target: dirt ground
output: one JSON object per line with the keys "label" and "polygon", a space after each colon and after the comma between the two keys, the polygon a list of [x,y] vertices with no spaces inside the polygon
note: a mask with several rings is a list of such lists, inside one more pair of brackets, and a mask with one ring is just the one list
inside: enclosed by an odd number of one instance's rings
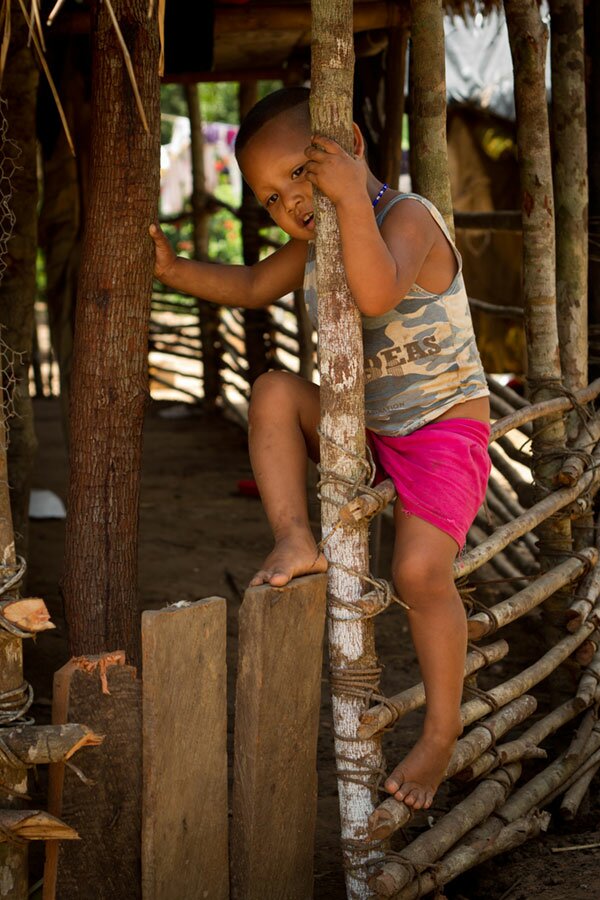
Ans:
{"label": "dirt ground", "polygon": [[[244,431],[220,417],[212,419],[199,413],[179,419],[161,417],[171,404],[152,403],[146,422],[141,503],[140,548],[140,608],[158,608],[178,600],[194,600],[213,595],[225,596],[228,603],[229,732],[232,737],[238,613],[245,585],[271,546],[269,532],[258,499],[240,495],[237,482],[251,477]],[[471,872],[446,887],[446,896],[460,900],[583,900],[600,897],[599,848],[552,854],[552,848],[600,842],[600,805],[597,788],[573,826],[563,825],[556,809],[548,835]],[[52,673],[69,658],[59,588],[65,523],[56,520],[31,522],[29,593],[45,598],[57,627],[26,647],[26,673],[35,688],[36,701],[33,712],[39,722],[48,721]],[[340,900],[345,896],[338,845],[339,826],[332,743],[332,724],[325,669],[318,755],[320,789],[316,845],[314,897],[318,900]],[[378,650],[384,666],[383,693],[396,692],[419,680],[402,610],[393,608],[377,621]],[[65,500],[67,469],[57,400],[36,400],[37,431],[40,447],[34,486],[54,491]],[[511,645],[510,661],[497,664],[489,674],[493,682],[523,668],[536,630],[529,624],[506,635]],[[415,738],[420,717],[408,717],[385,738],[387,764],[397,761]],[[430,814],[435,818],[448,807],[454,787],[442,789]],[[382,575],[389,561],[392,535],[384,522],[382,545]],[[424,814],[416,815],[406,835],[413,837],[428,824]]]}

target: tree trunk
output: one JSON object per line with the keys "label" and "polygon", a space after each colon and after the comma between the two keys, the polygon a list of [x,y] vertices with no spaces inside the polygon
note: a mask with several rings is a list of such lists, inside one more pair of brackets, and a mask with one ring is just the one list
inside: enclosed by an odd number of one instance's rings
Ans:
{"label": "tree trunk", "polygon": [[12,187],[11,209],[15,217],[14,232],[8,244],[7,267],[0,286],[0,316],[2,337],[12,352],[7,363],[7,383],[13,380],[12,397],[15,414],[8,423],[9,433],[8,460],[12,512],[17,551],[20,555],[27,556],[29,494],[37,444],[34,428],[32,403],[29,394],[29,369],[33,349],[34,307],[36,292],[37,214],[37,181],[35,124],[38,71],[32,48],[27,45],[28,28],[18,5],[11,4],[12,27],[8,56],[2,86],[2,96],[7,101],[6,116],[8,122],[7,137],[18,145],[19,153],[14,172],[9,174]]}
{"label": "tree trunk", "polygon": [[[547,103],[544,77],[547,37],[536,0],[505,0],[505,9],[515,76],[515,96],[523,229],[523,289],[528,359],[529,396],[533,402],[549,399],[562,390],[556,303],[554,206]],[[565,446],[565,427],[562,415],[540,419],[533,436],[532,445],[534,464],[533,469],[540,496],[543,489],[552,487],[562,461],[555,454]],[[561,554],[571,548],[571,527],[568,517],[545,522],[538,531],[542,569],[562,560]],[[546,641],[553,645],[560,635],[553,625],[561,626],[566,600],[564,592],[559,591],[545,603]]]}
{"label": "tree trunk", "polygon": [[411,0],[411,78],[410,82],[411,102],[411,174],[413,178],[413,190],[428,198],[441,212],[452,235],[454,230],[448,163],[446,124],[445,47],[443,25],[442,0]]}
{"label": "tree trunk", "polygon": [[595,326],[594,333],[595,353],[596,359],[591,363],[595,378],[599,368],[597,333],[600,329],[600,8],[597,3],[588,3],[585,7],[585,29],[586,67],[588,76],[587,105],[588,136],[590,224],[589,293],[590,323]]}
{"label": "tree trunk", "polygon": [[[384,764],[379,740],[356,741],[359,717],[366,707],[369,687],[378,684],[379,670],[375,653],[373,621],[359,618],[343,604],[354,603],[364,592],[361,577],[368,573],[367,524],[333,531],[341,507],[350,500],[352,482],[364,472],[361,463],[365,454],[363,349],[360,316],[346,284],[336,215],[334,205],[315,190],[319,341],[319,363],[321,382],[321,421],[322,533],[328,540],[325,547],[329,562],[329,647],[332,683],[332,698],[343,851],[348,898],[369,897],[366,864],[377,852],[368,846],[367,820],[376,802],[377,773]],[[313,0],[311,116],[313,132],[330,136],[351,152],[353,45],[351,0]]]}
{"label": "tree trunk", "polygon": [[[588,330],[587,292],[588,262],[588,199],[584,40],[583,27],[583,0],[551,0],[552,117],[554,152],[554,184],[556,211],[556,266],[557,304],[561,367],[565,386],[574,392],[587,384]],[[579,420],[575,412],[571,418],[576,429]]]}
{"label": "tree trunk", "polygon": [[385,124],[382,136],[382,155],[384,167],[381,177],[394,189],[398,188],[402,162],[402,141],[404,110],[404,95],[407,53],[409,31],[406,27],[392,28],[389,33],[389,42],[386,55],[385,90]]}
{"label": "tree trunk", "polygon": [[146,0],[119,0],[112,3],[129,49],[150,131],[144,131],[120,48],[105,4],[94,6],[92,26],[93,51],[91,193],[81,261],[72,379],[70,480],[63,589],[71,652],[75,656],[123,648],[134,665],[140,662],[140,625],[137,600],[138,509],[143,419],[148,390],[147,361],[153,251],[147,225],[155,218],[159,184],[159,48],[156,15],[149,21]]}
{"label": "tree trunk", "polygon": [[[246,356],[248,364],[248,379],[251,386],[258,377],[269,369],[270,349],[268,345],[268,336],[271,332],[270,315],[266,309],[245,309],[243,313],[245,332]],[[259,214],[260,208],[252,191],[244,180],[242,188],[241,220],[242,232],[243,254],[245,265],[252,265],[258,262],[260,253]],[[239,101],[240,121],[258,100],[257,81],[246,81],[239,84]]]}
{"label": "tree trunk", "polygon": [[[204,145],[198,86],[194,84],[184,86],[190,122],[193,191],[192,200],[194,239],[194,255],[197,260],[208,261],[209,237],[209,215],[206,208],[206,195],[204,161]],[[220,377],[221,359],[219,346],[219,310],[215,305],[203,300],[198,300],[198,305],[202,356],[204,408],[209,411],[215,411],[221,390],[221,381]]]}

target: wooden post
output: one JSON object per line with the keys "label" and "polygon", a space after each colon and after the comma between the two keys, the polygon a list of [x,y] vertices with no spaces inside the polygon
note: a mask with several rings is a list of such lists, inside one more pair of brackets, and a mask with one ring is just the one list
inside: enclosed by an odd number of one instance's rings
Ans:
{"label": "wooden post", "polygon": [[[340,509],[351,499],[351,484],[362,475],[365,450],[363,348],[360,315],[346,284],[335,206],[315,189],[316,240],[321,398],[320,453],[323,479],[321,513],[323,536],[329,538],[324,548],[330,562],[328,588],[329,636],[333,712],[342,838],[347,894],[352,900],[369,896],[366,865],[376,852],[368,845],[367,820],[377,801],[376,786],[384,762],[379,740],[356,741],[360,715],[364,710],[369,689],[377,686],[379,677],[372,620],[362,619],[344,604],[354,604],[364,592],[362,577],[368,573],[368,534],[364,521],[348,529],[334,529]],[[353,70],[352,0],[313,0],[311,117],[313,131],[337,140],[348,152],[352,150],[352,92]]]}
{"label": "wooden post", "polygon": [[385,89],[385,122],[382,138],[382,158],[385,165],[380,177],[393,188],[397,190],[401,173],[402,157],[402,141],[404,110],[405,103],[404,98],[407,53],[409,30],[405,27],[397,27],[390,30],[388,46],[386,52]]}
{"label": "wooden post", "polygon": [[175,604],[164,609],[144,612],[142,617],[143,691],[143,813],[142,836],[142,891],[144,900],[173,900],[186,897],[227,900],[229,890],[228,863],[226,640],[226,600],[214,597],[192,603]]}
{"label": "wooden post", "polygon": [[413,190],[428,198],[441,212],[452,235],[454,230],[448,163],[446,127],[445,46],[443,26],[442,0],[411,0],[411,77],[410,81],[411,149],[411,173],[414,182]]}
{"label": "wooden post", "polygon": [[[203,261],[208,261],[209,237],[209,223],[210,217],[206,207],[206,195],[204,161],[204,143],[198,86],[194,84],[184,85],[190,122],[193,191],[192,196],[193,229],[194,235],[194,258]],[[219,337],[219,308],[203,300],[198,300],[199,321],[202,353],[204,407],[208,412],[216,409],[221,390],[221,380],[220,376],[221,360]]]}
{"label": "wooden post", "polygon": [[[588,197],[584,38],[583,29],[583,0],[550,0],[551,24],[553,170],[556,213],[556,273],[558,326],[561,366],[565,386],[574,391],[586,386],[588,378],[588,299]],[[580,421],[574,412],[570,418],[575,427]]]}
{"label": "wooden post", "polygon": [[[4,394],[2,372],[0,368],[0,573],[5,584],[14,573],[16,559],[8,483]],[[27,845],[17,842],[0,843],[0,897],[9,900],[25,900],[28,896],[28,862]],[[16,691],[23,683],[22,639],[0,628],[0,692]],[[0,764],[0,780],[4,788],[0,796],[0,803],[3,809],[20,809],[26,804],[20,795],[27,794],[27,768],[11,768]]]}
{"label": "wooden post", "polygon": [[326,576],[316,575],[294,579],[286,588],[274,588],[268,585],[247,589],[240,612],[239,655],[236,701],[231,871],[232,897],[237,900],[310,900],[313,890],[313,863],[317,792],[316,751],[321,690],[322,652],[325,612]]}
{"label": "wooden post", "polygon": [[56,725],[84,721],[98,734],[105,736],[102,746],[87,748],[83,764],[83,781],[77,772],[58,762],[50,767],[49,812],[62,818],[79,833],[81,841],[58,845],[55,840],[47,843],[43,899],[87,900],[90,896],[90,887],[95,900],[113,900],[120,897],[136,900],[140,898],[142,758],[141,735],[141,683],[136,677],[136,669],[125,665],[123,651],[95,657],[82,657],[72,660],[55,674],[53,698],[53,721]]}
{"label": "wooden post", "polygon": [[149,130],[144,129],[107,4],[92,5],[92,131],[91,190],[79,283],[71,392],[70,482],[66,528],[63,592],[72,655],[103,652],[116,646],[124,648],[131,662],[140,662],[140,623],[137,592],[138,509],[143,419],[148,393],[148,335],[152,282],[153,248],[147,225],[155,218],[159,183],[159,46],[156,10],[149,20],[147,3],[113,0],[112,8],[126,37]]}
{"label": "wooden post", "polygon": [[[562,379],[556,307],[555,232],[552,173],[545,79],[547,35],[536,0],[505,0],[505,10],[514,69],[523,237],[523,290],[528,357],[529,396],[534,401],[542,401],[560,394]],[[552,487],[561,465],[560,453],[566,439],[564,419],[560,416],[540,418],[532,439],[533,469],[539,492]],[[551,567],[554,560],[560,561],[562,552],[571,549],[571,530],[569,517],[544,522],[538,532],[542,568]],[[558,591],[545,603],[546,641],[552,645],[559,637],[569,592]]]}
{"label": "wooden post", "polygon": [[[248,364],[248,377],[251,386],[257,378],[269,369],[269,348],[264,338],[271,332],[269,311],[262,309],[247,309],[243,311],[245,331],[246,357]],[[258,217],[260,208],[250,188],[244,180],[242,188],[242,201],[240,209],[244,263],[249,266],[259,261],[260,242]],[[240,119],[241,121],[258,100],[257,81],[247,80],[239,83],[239,102]]]}

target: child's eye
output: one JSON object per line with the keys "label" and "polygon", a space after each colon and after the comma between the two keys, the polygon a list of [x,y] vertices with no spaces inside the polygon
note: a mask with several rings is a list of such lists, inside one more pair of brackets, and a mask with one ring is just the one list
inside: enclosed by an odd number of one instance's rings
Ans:
{"label": "child's eye", "polygon": [[302,174],[305,165],[301,165],[294,170],[293,170],[292,174],[292,178],[295,178]]}
{"label": "child's eye", "polygon": [[278,195],[276,194],[272,194],[266,199],[265,203],[265,207],[267,208],[274,203],[278,199]]}

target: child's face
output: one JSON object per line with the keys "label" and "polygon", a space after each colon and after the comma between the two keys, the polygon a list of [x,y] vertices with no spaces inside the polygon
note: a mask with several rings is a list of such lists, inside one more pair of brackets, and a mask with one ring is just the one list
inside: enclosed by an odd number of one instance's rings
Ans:
{"label": "child's face", "polygon": [[260,129],[250,140],[240,155],[240,164],[244,177],[260,203],[269,213],[275,223],[293,238],[307,241],[314,239],[314,219],[312,185],[304,176],[304,167],[307,161],[304,151],[311,143],[309,128],[304,129],[294,116],[280,114]]}

